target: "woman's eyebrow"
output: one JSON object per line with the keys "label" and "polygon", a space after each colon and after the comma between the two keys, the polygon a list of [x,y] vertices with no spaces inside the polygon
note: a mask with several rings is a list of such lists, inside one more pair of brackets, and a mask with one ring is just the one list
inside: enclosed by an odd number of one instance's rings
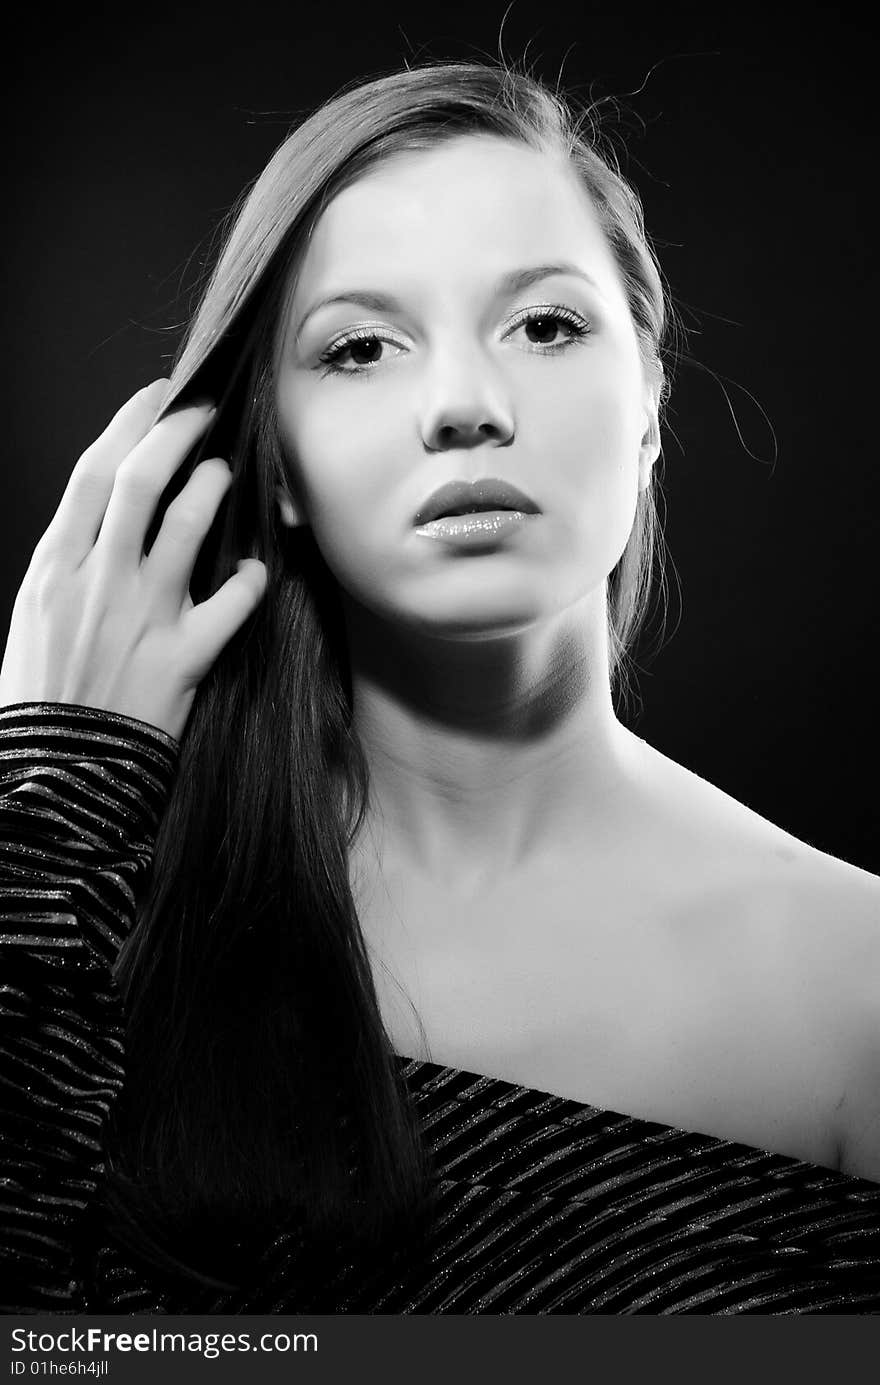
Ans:
{"label": "woman's eyebrow", "polygon": [[[553,276],[566,275],[578,277],[586,281],[601,295],[601,290],[597,282],[590,274],[573,263],[564,261],[556,263],[518,268],[504,273],[495,284],[494,296],[522,291],[541,279]],[[339,303],[356,303],[379,312],[401,312],[401,303],[394,295],[369,289],[351,288],[323,297],[308,308],[301,317],[295,331],[295,337],[299,336],[308,318],[322,308]]]}

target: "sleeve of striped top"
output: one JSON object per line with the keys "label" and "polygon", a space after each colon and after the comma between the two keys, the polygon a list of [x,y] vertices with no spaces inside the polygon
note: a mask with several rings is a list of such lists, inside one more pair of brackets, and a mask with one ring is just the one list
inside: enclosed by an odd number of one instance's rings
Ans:
{"label": "sleeve of striped top", "polygon": [[77,1311],[80,1291],[76,1270],[76,1233],[100,1182],[106,1121],[123,1079],[122,1005],[111,968],[133,923],[148,873],[157,831],[170,794],[179,759],[179,742],[149,723],[77,704],[28,702],[0,708],[0,1285],[0,1304],[6,1312]]}

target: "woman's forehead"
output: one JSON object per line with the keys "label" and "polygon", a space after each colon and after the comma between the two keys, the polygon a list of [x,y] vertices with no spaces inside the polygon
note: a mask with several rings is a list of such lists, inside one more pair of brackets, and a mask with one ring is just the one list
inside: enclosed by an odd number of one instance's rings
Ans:
{"label": "woman's forehead", "polygon": [[304,307],[304,296],[341,292],[351,284],[364,284],[372,277],[397,283],[407,274],[441,280],[446,267],[453,271],[465,267],[480,279],[482,267],[491,279],[500,269],[528,263],[575,259],[598,280],[614,274],[613,261],[590,197],[569,165],[518,142],[470,134],[427,150],[395,154],[334,196],[316,223],[298,266],[296,307]]}

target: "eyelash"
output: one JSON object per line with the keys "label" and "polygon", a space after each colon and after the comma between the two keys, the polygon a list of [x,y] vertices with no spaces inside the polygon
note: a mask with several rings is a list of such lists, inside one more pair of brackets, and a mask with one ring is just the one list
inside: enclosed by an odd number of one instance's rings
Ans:
{"label": "eyelash", "polygon": [[[543,350],[553,355],[563,350],[587,336],[592,330],[591,325],[569,310],[557,305],[545,305],[528,311],[512,326],[521,326],[531,321],[552,321],[570,328],[572,334],[565,342],[545,346]],[[377,329],[362,328],[354,330],[338,340],[318,358],[327,368],[325,372],[351,376],[369,374],[380,362],[375,362],[349,369],[344,368],[338,364],[341,357],[352,344],[361,341],[385,341]]]}

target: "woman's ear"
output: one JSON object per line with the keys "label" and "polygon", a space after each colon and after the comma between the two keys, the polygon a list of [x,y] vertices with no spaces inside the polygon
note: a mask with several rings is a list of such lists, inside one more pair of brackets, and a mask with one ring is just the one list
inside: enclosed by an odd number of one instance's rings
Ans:
{"label": "woman's ear", "polygon": [[291,528],[305,525],[307,522],[287,489],[280,484],[276,484],[275,491],[281,520],[284,525]]}
{"label": "woman's ear", "polygon": [[640,492],[647,490],[651,483],[653,467],[659,456],[661,449],[660,433],[658,415],[656,405],[653,400],[646,406],[645,413],[647,426],[639,450],[639,483],[638,488]]}

